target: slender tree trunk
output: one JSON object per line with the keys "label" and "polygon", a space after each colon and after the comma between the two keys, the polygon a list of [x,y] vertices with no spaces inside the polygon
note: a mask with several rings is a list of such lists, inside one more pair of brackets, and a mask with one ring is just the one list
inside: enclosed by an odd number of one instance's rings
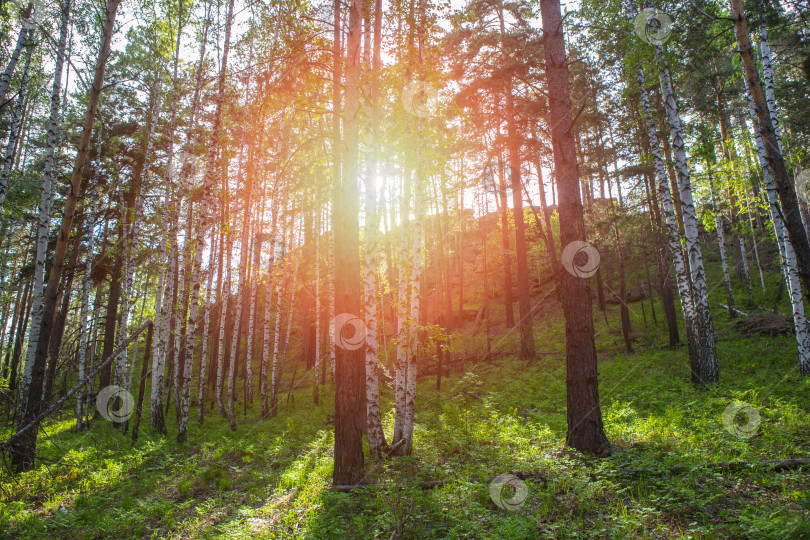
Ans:
{"label": "slender tree trunk", "polygon": [[[260,375],[261,413],[261,417],[265,418],[269,415],[267,377],[268,379],[268,366],[270,351],[270,328],[272,312],[272,308],[273,286],[277,284],[277,279],[274,275],[277,273],[275,256],[278,216],[278,205],[276,199],[276,193],[274,197],[273,205],[271,209],[272,215],[272,222],[270,242],[270,258],[268,268],[265,292],[265,305],[263,335],[263,348]],[[279,315],[279,305],[276,306],[277,318]]]}
{"label": "slender tree trunk", "polygon": [[[184,401],[188,392],[195,341],[194,337],[196,332],[199,303],[202,256],[206,245],[205,240],[210,219],[209,212],[209,207],[213,197],[213,187],[221,127],[222,105],[224,100],[225,82],[230,44],[231,28],[233,18],[234,0],[230,0],[225,25],[225,36],[223,54],[218,81],[218,89],[215,112],[203,186],[203,195],[200,204],[200,223],[196,233],[195,253],[192,265],[190,307],[187,328],[188,339],[183,353],[184,357],[183,388]],[[187,436],[187,425],[182,424],[178,428],[177,443],[185,443]],[[188,415],[185,415],[186,424]]]}
{"label": "slender tree trunk", "polygon": [[61,306],[55,317],[54,329],[51,333],[47,365],[45,376],[43,396],[43,400],[46,404],[50,403],[62,341],[72,294],[72,289],[76,271],[80,239],[80,233],[76,233],[70,258],[69,271],[63,287]]}
{"label": "slender tree trunk", "polygon": [[[782,218],[782,210],[779,205],[777,192],[764,143],[760,134],[755,132],[755,139],[762,173],[763,185],[767,200],[780,254],[782,270],[787,286],[793,314],[794,328],[796,336],[800,373],[805,376],[810,375],[810,329],[804,307],[802,292],[802,286],[798,270],[798,265],[790,236],[789,236]],[[750,94],[748,94],[749,113],[756,126],[757,112]],[[748,130],[744,123],[743,128]]]}
{"label": "slender tree trunk", "polygon": [[[604,455],[610,452],[610,445],[604,432],[598,390],[597,362],[591,301],[586,280],[562,271],[560,282],[561,296],[566,323],[567,411],[568,430],[565,443],[582,452],[597,455]],[[541,0],[542,25],[545,31],[544,51],[546,76],[548,81],[552,145],[558,184],[561,243],[564,247],[574,241],[584,241],[585,236],[582,206],[579,196],[580,177],[572,131],[573,122],[568,69],[559,0]]]}
{"label": "slender tree trunk", "polygon": [[[70,12],[70,0],[63,0],[60,27],[60,37],[56,58],[46,145],[46,150],[38,221],[31,325],[25,364],[19,414],[20,420],[29,417],[28,405],[29,395],[35,395],[35,407],[39,408],[51,329],[61,276],[52,285],[53,302],[52,311],[49,315],[48,327],[43,334],[42,325],[45,310],[44,304],[45,286],[45,261],[53,201],[54,159],[61,121],[60,106],[62,75]],[[15,49],[6,71],[0,79],[0,102],[1,104],[19,52]],[[33,34],[31,15],[33,2],[29,2],[17,49],[25,39],[24,34]],[[61,273],[71,229],[69,225],[64,231],[64,244],[60,260],[53,260]],[[25,95],[32,48],[28,47],[26,58],[21,93]],[[25,470],[33,466],[33,454],[29,459],[18,456],[11,458],[18,467]],[[36,432],[21,439],[20,449],[30,443],[32,452],[36,444]],[[31,387],[33,377],[40,376],[33,372],[41,368],[43,379],[38,380],[35,387]],[[80,176],[75,184],[77,198],[81,182]],[[40,355],[39,340],[43,341]],[[37,417],[38,409],[30,418]],[[53,279],[48,282],[49,288]]]}
{"label": "slender tree trunk", "polygon": [[229,229],[225,248],[227,252],[226,258],[225,275],[222,286],[220,296],[219,348],[217,357],[216,387],[215,391],[218,407],[220,414],[223,418],[227,418],[227,415],[223,400],[222,394],[224,373],[224,359],[226,344],[225,337],[226,325],[231,288],[232,234]]}
{"label": "slender tree trunk", "polygon": [[[82,286],[82,299],[80,319],[80,337],[78,367],[78,377],[81,381],[84,377],[87,366],[89,338],[91,322],[89,318],[90,297],[92,286],[92,274],[95,239],[96,211],[96,184],[91,182],[91,188],[88,195],[89,203],[89,209],[87,223],[88,227],[86,251],[85,271]],[[78,392],[76,401],[77,431],[83,428],[85,390],[83,386]],[[98,177],[101,169],[101,131],[99,129],[97,167],[96,173]],[[160,311],[158,306],[155,311]]]}
{"label": "slender tree trunk", "polygon": [[206,294],[204,306],[204,317],[202,341],[201,362],[200,366],[198,390],[198,423],[202,426],[204,419],[204,391],[207,372],[208,350],[212,302],[213,278],[214,274],[217,269],[217,252],[220,248],[221,240],[221,235],[218,237],[214,231],[214,239],[209,258],[207,273],[207,279]]}
{"label": "slender tree trunk", "polygon": [[33,36],[33,32],[35,24],[33,17],[35,4],[34,0],[30,0],[23,12],[23,21],[17,41],[4,71],[0,76],[0,111],[5,103],[5,97],[20,55],[24,46],[26,46],[26,41]]}
{"label": "slender tree trunk", "polygon": [[723,275],[726,289],[727,305],[730,317],[734,318],[736,315],[733,302],[733,297],[729,273],[726,253],[723,220],[717,205],[716,196],[712,174],[711,164],[707,161],[706,166],[713,210],[715,214],[715,225],[717,233],[719,250]]}
{"label": "slender tree trunk", "polygon": [[656,45],[654,51],[660,71],[661,90],[671,134],[683,213],[683,222],[691,279],[694,306],[698,330],[697,339],[698,362],[696,371],[692,371],[693,383],[707,384],[719,380],[719,370],[713,325],[709,303],[708,292],[702,254],[698,237],[697,220],[692,195],[691,181],[687,164],[680,117],[672,88],[668,67],[663,59],[663,53],[660,46]]}
{"label": "slender tree trunk", "polygon": [[2,171],[0,171],[0,209],[2,208],[7,192],[10,175],[15,156],[15,151],[17,147],[24,113],[27,96],[27,89],[29,78],[29,71],[33,45],[27,46],[25,63],[21,82],[20,86],[13,110],[10,130],[8,136]]}
{"label": "slender tree trunk", "polygon": [[30,295],[33,284],[33,278],[27,282],[22,300],[21,313],[16,331],[13,349],[11,356],[9,382],[9,390],[14,394],[17,388],[17,377],[18,367],[22,346],[30,315],[31,309],[31,300]]}
{"label": "slender tree trunk", "polygon": [[377,239],[379,220],[376,198],[378,128],[379,118],[379,72],[381,68],[382,16],[381,0],[376,0],[374,6],[374,39],[371,90],[371,113],[367,143],[370,149],[367,161],[367,169],[365,177],[365,240],[363,265],[364,281],[364,307],[366,331],[365,368],[365,381],[367,432],[370,453],[378,460],[387,445],[381,422],[378,375],[378,346],[376,280],[379,253]]}
{"label": "slender tree trunk", "polygon": [[693,381],[696,376],[699,362],[697,336],[697,322],[688,271],[682,252],[677,220],[670,190],[670,186],[660,151],[659,142],[646,85],[646,80],[642,67],[637,67],[637,75],[647,131],[654,164],[665,224],[667,243],[675,272],[676,281],[685,322],[685,328]]}
{"label": "slender tree trunk", "polygon": [[619,229],[614,222],[614,229],[618,259],[619,280],[620,288],[619,301],[620,299],[620,313],[623,337],[627,353],[633,353],[631,333],[632,331],[629,313],[625,272],[625,263],[624,248],[621,241],[621,237]]}
{"label": "slender tree trunk", "polygon": [[[313,401],[315,405],[319,404],[319,388],[322,381],[321,372],[322,368],[321,349],[321,262],[320,246],[322,209],[318,193],[318,185],[316,180],[315,193],[316,208],[315,221],[315,257],[314,261],[315,269],[315,281],[314,285],[315,291],[315,338],[314,349],[315,363],[313,367],[314,380],[313,395]],[[266,368],[263,360],[263,373]],[[265,336],[265,343],[267,340],[267,330]],[[270,300],[269,294],[267,301]]]}
{"label": "slender tree trunk", "polygon": [[502,255],[504,271],[504,296],[505,316],[506,326],[510,328],[514,327],[515,323],[513,311],[513,305],[511,267],[511,253],[509,243],[508,209],[507,205],[506,188],[504,176],[504,166],[502,158],[499,153],[498,160],[498,172],[499,176],[498,195],[500,202],[501,230],[502,238]]}
{"label": "slender tree trunk", "polygon": [[513,202],[513,214],[515,225],[515,242],[517,265],[517,291],[520,319],[520,354],[522,359],[528,361],[535,357],[535,350],[531,312],[531,303],[525,227],[525,220],[522,199],[522,191],[520,145],[515,122],[515,114],[510,82],[506,96],[508,152],[510,167],[510,178]]}

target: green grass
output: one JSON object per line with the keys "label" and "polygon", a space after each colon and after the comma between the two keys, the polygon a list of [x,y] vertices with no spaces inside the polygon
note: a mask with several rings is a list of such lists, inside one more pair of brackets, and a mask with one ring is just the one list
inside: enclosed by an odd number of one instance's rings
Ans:
{"label": "green grass", "polygon": [[[367,480],[377,484],[348,494],[330,492],[333,435],[330,420],[333,397],[327,386],[320,408],[312,405],[310,388],[296,390],[292,404],[283,403],[278,418],[258,421],[256,407],[239,416],[237,432],[211,410],[202,429],[192,420],[186,445],[156,436],[145,426],[135,449],[104,420],[95,422],[89,431],[75,434],[69,411],[42,430],[39,451],[47,460],[31,473],[0,476],[0,536],[11,538],[403,538],[810,538],[810,478],[806,469],[777,473],[756,467],[727,473],[705,467],[706,463],[810,457],[810,381],[797,375],[794,337],[741,337],[724,312],[714,310],[722,381],[704,390],[690,385],[684,347],[674,351],[665,347],[663,312],[657,305],[658,325],[654,325],[648,304],[646,329],[639,303],[631,305],[636,354],[624,354],[617,306],[608,307],[608,323],[595,311],[600,368],[600,392],[606,432],[615,450],[608,459],[587,458],[565,447],[565,382],[563,324],[554,305],[536,318],[536,343],[542,359],[528,365],[515,359],[516,335],[493,339],[497,360],[491,363],[468,362],[465,371],[446,376],[438,393],[432,376],[419,381],[414,456],[367,466]],[[517,511],[502,510],[491,501],[487,487],[495,476],[512,471],[523,476],[529,495]],[[757,435],[749,439],[734,438],[722,425],[722,411],[736,400],[755,406],[762,418]],[[453,340],[454,355],[472,356],[485,349],[485,338],[470,329]],[[382,397],[388,434],[394,421],[388,387]],[[414,482],[443,479],[444,486],[420,490]],[[722,288],[713,288],[712,302],[724,300]],[[686,472],[670,474],[672,466],[686,466]]]}

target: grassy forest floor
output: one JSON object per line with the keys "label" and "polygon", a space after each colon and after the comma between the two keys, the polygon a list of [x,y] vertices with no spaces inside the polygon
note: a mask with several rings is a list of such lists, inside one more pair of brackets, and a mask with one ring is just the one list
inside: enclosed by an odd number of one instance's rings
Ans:
{"label": "grassy forest floor", "polygon": [[[311,387],[295,390],[289,403],[283,393],[278,418],[256,421],[258,404],[239,417],[236,432],[212,410],[201,430],[194,419],[185,446],[151,434],[147,424],[135,449],[104,420],[97,420],[87,432],[74,433],[70,407],[41,431],[39,451],[46,460],[34,471],[14,476],[0,472],[0,537],[12,538],[584,538],[810,538],[810,477],[806,468],[777,473],[758,466],[729,472],[705,467],[712,462],[810,458],[810,380],[798,377],[794,339],[791,335],[759,336],[740,330],[716,304],[725,300],[721,287],[713,287],[712,297],[722,381],[703,391],[690,385],[685,348],[667,349],[662,311],[657,305],[658,325],[653,324],[649,302],[643,314],[639,303],[631,304],[636,354],[624,353],[617,305],[609,305],[606,318],[595,310],[603,417],[614,453],[606,459],[586,458],[565,448],[565,384],[563,322],[555,300],[535,318],[539,360],[528,365],[514,358],[516,335],[494,340],[496,361],[477,364],[471,359],[462,370],[445,377],[438,393],[434,376],[421,379],[418,390],[414,456],[368,466],[368,479],[377,485],[345,493],[330,492],[333,396],[327,385],[320,407],[311,405]],[[510,471],[524,479],[529,495],[517,511],[502,510],[491,501],[487,488],[493,477]],[[733,437],[722,425],[723,409],[737,400],[754,406],[762,418],[757,434],[749,439]],[[473,356],[485,348],[484,337],[470,327],[454,340],[454,356]],[[390,388],[385,388],[383,400],[387,433],[394,424]],[[421,489],[413,483],[439,480],[446,483],[432,489]],[[788,312],[784,298],[779,310]]]}

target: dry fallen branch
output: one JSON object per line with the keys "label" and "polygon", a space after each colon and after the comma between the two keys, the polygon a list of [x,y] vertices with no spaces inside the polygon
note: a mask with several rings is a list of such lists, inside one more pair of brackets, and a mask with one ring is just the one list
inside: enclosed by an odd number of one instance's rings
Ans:
{"label": "dry fallen branch", "polygon": [[13,441],[17,439],[20,435],[32,428],[58,409],[84,385],[116,358],[120,354],[147,328],[154,323],[150,320],[145,323],[140,327],[117,349],[112,353],[100,364],[87,375],[83,380],[78,383],[66,394],[51,406],[39,415],[31,422],[19,430],[0,444],[0,451],[7,450]]}

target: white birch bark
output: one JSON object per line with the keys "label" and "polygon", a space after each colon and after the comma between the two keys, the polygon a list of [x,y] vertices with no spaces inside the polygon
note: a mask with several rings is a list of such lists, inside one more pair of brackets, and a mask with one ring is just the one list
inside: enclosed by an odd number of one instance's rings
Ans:
{"label": "white birch bark", "polygon": [[[31,383],[33,366],[35,362],[41,327],[45,287],[45,275],[44,271],[53,200],[53,172],[54,154],[59,131],[60,117],[59,106],[60,100],[61,72],[54,79],[53,87],[56,93],[51,95],[51,111],[47,139],[46,153],[38,218],[35,262],[31,316],[26,356],[24,366],[19,408],[19,418],[23,418],[26,412],[29,387]],[[26,70],[30,62],[31,48],[28,48],[26,60]],[[61,53],[57,58],[63,58],[64,46]],[[0,101],[2,101],[2,91],[0,91]]]}
{"label": "white birch bark", "polygon": [[166,432],[163,405],[166,354],[170,317],[171,301],[173,294],[173,284],[176,267],[174,253],[176,238],[172,240],[173,229],[169,228],[170,197],[169,192],[170,188],[167,184],[162,213],[162,220],[163,230],[169,230],[168,249],[166,240],[161,242],[160,261],[165,260],[167,252],[171,252],[168,263],[160,278],[157,291],[158,297],[156,301],[156,313],[160,322],[157,328],[157,338],[153,347],[152,374],[150,402],[150,426],[161,434]]}
{"label": "white birch bark", "polygon": [[[778,196],[762,138],[756,128],[757,123],[754,105],[750,92],[746,91],[749,107],[749,112],[753,120],[755,140],[762,173],[763,183],[782,261],[782,271],[786,279],[788,292],[792,308],[800,371],[804,375],[810,375],[810,332],[803,302],[801,283],[799,277],[796,257],[782,217]],[[745,124],[743,128],[747,130]]]}
{"label": "white birch bark", "polygon": [[716,227],[721,264],[726,291],[727,301],[729,314],[732,318],[736,316],[735,310],[733,304],[733,297],[731,283],[729,274],[722,217],[718,209],[716,198],[716,194],[710,166],[707,162],[707,168],[708,180],[710,188],[712,206],[715,216],[715,227]]}
{"label": "white birch bark", "polygon": [[220,296],[220,303],[221,305],[219,327],[219,342],[217,362],[216,395],[218,407],[220,414],[223,418],[228,418],[222,397],[224,370],[225,338],[225,334],[228,305],[230,296],[231,288],[232,243],[231,236],[232,232],[229,230],[226,244],[226,264]]}
{"label": "white birch bark", "polygon": [[[366,342],[365,356],[367,433],[370,452],[378,457],[386,447],[385,436],[382,428],[379,395],[378,368],[377,319],[376,274],[379,255],[377,237],[377,231],[379,224],[379,216],[376,206],[376,161],[370,159],[365,179],[365,215],[363,264],[364,286],[364,315],[366,330]],[[370,143],[373,149],[375,143],[373,137]],[[316,293],[316,305],[320,304]],[[319,313],[318,306],[315,311]]]}
{"label": "white birch bark", "polygon": [[274,345],[271,376],[271,412],[271,416],[275,416],[277,409],[277,394],[278,380],[280,376],[279,371],[279,358],[281,335],[282,305],[283,297],[286,281],[286,269],[288,262],[289,251],[286,250],[286,230],[282,240],[283,251],[282,254],[282,261],[278,266],[276,280],[278,284],[277,289],[276,312],[274,334]]}
{"label": "white birch bark", "polygon": [[675,276],[685,323],[685,327],[691,363],[696,363],[696,319],[688,272],[683,256],[677,218],[670,190],[670,186],[661,152],[654,119],[652,115],[649,97],[646,85],[646,80],[642,67],[637,67],[637,73],[644,116],[652,154],[654,167],[662,206],[668,247],[675,271]]}
{"label": "white birch bark", "polygon": [[275,265],[276,236],[277,232],[277,223],[278,217],[277,206],[275,200],[271,209],[272,214],[272,230],[270,240],[270,257],[268,266],[267,279],[265,291],[265,307],[263,329],[263,347],[260,374],[261,410],[261,418],[267,417],[269,413],[267,386],[268,367],[270,352],[270,330],[272,311],[273,285],[276,283],[274,276],[276,272]]}
{"label": "white birch bark", "polygon": [[[1,210],[7,193],[8,184],[21,129],[27,94],[27,89],[29,78],[29,68],[33,47],[29,46],[27,50],[25,64],[18,94],[13,110],[11,124],[6,147],[2,171],[0,171],[0,208]],[[61,74],[59,76],[61,80]]]}
{"label": "white birch bark", "polygon": [[414,205],[413,244],[411,267],[410,302],[410,310],[409,317],[411,324],[408,340],[406,387],[405,394],[405,411],[403,437],[406,441],[404,448],[404,454],[411,455],[413,446],[413,434],[415,422],[415,403],[417,368],[420,310],[420,283],[423,252],[422,245],[422,222],[423,178],[419,174],[416,184]]}
{"label": "white birch bark", "polygon": [[215,233],[209,258],[205,303],[204,304],[204,315],[201,358],[198,391],[198,422],[202,426],[204,413],[204,389],[206,380],[208,345],[210,329],[210,322],[211,302],[213,279],[214,274],[217,269],[218,236]]}
{"label": "white birch bark", "polygon": [[317,185],[315,196],[316,204],[315,241],[315,319],[315,342],[314,346],[315,352],[313,397],[314,404],[319,405],[319,391],[321,371],[321,302],[320,279],[320,269],[321,265],[320,256],[321,216],[322,209],[317,204],[318,200]]}
{"label": "white birch bark", "polygon": [[654,45],[654,54],[660,71],[659,75],[663,99],[672,138],[672,145],[682,205],[685,239],[691,277],[692,291],[698,331],[697,337],[698,357],[697,374],[693,369],[693,382],[704,384],[719,380],[719,373],[714,332],[709,302],[705,271],[698,237],[697,220],[693,201],[691,183],[687,162],[680,117],[674,95],[669,72],[660,46]]}
{"label": "white birch bark", "polygon": [[737,239],[739,246],[741,256],[741,260],[743,268],[743,273],[745,278],[745,282],[747,290],[747,296],[750,304],[753,305],[754,303],[752,290],[752,286],[748,264],[745,243],[741,235],[737,235]]}
{"label": "white birch bark", "polygon": [[[758,250],[757,240],[755,230],[753,217],[751,211],[751,206],[747,191],[746,189],[744,192],[746,203],[747,212],[752,241],[754,257],[760,279],[763,296],[766,292],[763,272]],[[749,177],[750,175],[750,169],[749,171]]]}
{"label": "white birch bark", "polygon": [[[214,173],[219,146],[219,142],[222,120],[222,105],[224,100],[225,80],[230,43],[231,27],[233,16],[234,0],[230,0],[227,18],[225,24],[225,38],[221,68],[218,80],[218,89],[215,113],[203,187],[203,193],[200,205],[200,223],[196,233],[195,254],[192,264],[190,305],[187,328],[187,334],[190,338],[186,340],[184,370],[183,377],[184,381],[183,400],[187,399],[189,386],[186,382],[190,379],[194,348],[198,314],[202,257],[206,244],[205,240],[210,218],[210,206],[213,196]],[[182,424],[178,430],[177,442],[181,443],[185,442],[187,434]],[[185,416],[186,423],[188,415]]]}
{"label": "white birch bark", "polygon": [[34,25],[33,12],[35,4],[33,0],[30,0],[25,9],[23,16],[24,18],[17,41],[4,71],[0,76],[0,104],[4,103],[6,94],[23,47],[25,47],[29,36],[33,34]]}
{"label": "white birch bark", "polygon": [[782,153],[780,125],[776,108],[774,86],[774,75],[767,32],[767,27],[764,21],[760,24],[760,51],[762,66],[762,78],[763,88],[772,124],[776,138],[779,152]]}
{"label": "white birch bark", "polygon": [[410,249],[410,233],[408,225],[410,210],[409,203],[410,189],[405,189],[402,196],[400,223],[400,263],[398,281],[398,291],[397,342],[395,380],[395,405],[394,430],[392,438],[392,445],[397,443],[405,437],[406,429],[406,402],[408,355],[412,321],[410,319],[410,304],[411,298],[410,289],[411,283],[407,261],[411,258]]}
{"label": "white birch bark", "polygon": [[251,266],[250,294],[248,332],[246,350],[246,372],[247,398],[248,403],[252,405],[253,399],[253,372],[252,368],[256,322],[256,311],[258,287],[258,281],[261,259],[261,241],[260,232],[262,228],[262,222],[257,215],[254,221],[253,238],[254,245]]}
{"label": "white birch bark", "polygon": [[[181,423],[182,410],[180,400],[182,375],[179,371],[181,363],[180,356],[181,352],[182,330],[183,319],[185,315],[183,303],[187,288],[187,262],[191,254],[191,237],[193,229],[191,219],[185,224],[184,243],[183,249],[179,251],[179,242],[177,243],[178,254],[182,254],[182,258],[178,258],[178,269],[177,300],[173,314],[174,326],[173,343],[169,344],[173,350],[173,364],[170,368],[173,375],[173,387],[178,423]],[[174,217],[179,229],[179,216],[182,211],[182,196],[178,196]],[[186,197],[189,207],[193,204],[190,197]],[[190,207],[188,216],[193,216],[193,212]]]}
{"label": "white birch bark", "polygon": [[246,182],[246,194],[244,204],[243,222],[241,223],[242,231],[240,242],[240,261],[238,273],[237,298],[235,309],[230,355],[228,382],[228,406],[229,424],[232,430],[236,428],[234,407],[235,399],[235,367],[239,346],[239,338],[241,327],[242,312],[250,249],[251,208],[252,190],[250,180],[242,180]]}

